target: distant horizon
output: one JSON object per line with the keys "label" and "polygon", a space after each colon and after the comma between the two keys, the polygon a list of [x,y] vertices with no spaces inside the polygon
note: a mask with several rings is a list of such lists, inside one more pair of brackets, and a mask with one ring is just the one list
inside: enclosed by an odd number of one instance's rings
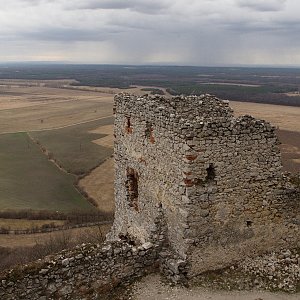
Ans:
{"label": "distant horizon", "polygon": [[299,69],[300,65],[284,65],[279,64],[275,65],[269,64],[230,64],[208,65],[180,64],[158,63],[153,63],[149,64],[145,63],[130,64],[126,63],[112,63],[84,62],[62,61],[10,61],[4,62],[6,61],[0,61],[0,65],[76,65],[81,66],[79,65],[96,66],[108,66],[141,67],[184,67],[207,68],[268,68],[272,69],[276,68],[281,69],[287,68],[288,69]]}

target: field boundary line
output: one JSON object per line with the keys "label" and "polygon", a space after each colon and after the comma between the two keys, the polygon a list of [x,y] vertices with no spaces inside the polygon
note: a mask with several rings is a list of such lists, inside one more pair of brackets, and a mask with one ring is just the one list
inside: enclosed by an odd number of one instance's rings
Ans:
{"label": "field boundary line", "polygon": [[110,118],[114,116],[113,114],[111,115],[94,119],[80,122],[75,123],[62,126],[50,128],[41,129],[29,130],[18,131],[6,132],[1,132],[0,135],[11,134],[20,133],[24,133],[37,132],[48,131],[62,129],[78,125],[80,125],[96,121],[98,120]]}
{"label": "field boundary line", "polygon": [[[84,195],[85,190],[80,187],[78,183],[79,181],[79,175],[77,175],[65,169],[54,156],[54,154],[52,158],[50,155],[50,151],[31,136],[29,132],[25,132],[29,138],[40,150],[43,156],[44,155],[45,155],[49,162],[54,164],[60,171],[75,178],[73,185],[77,192],[85,198],[87,202],[88,202],[93,206],[98,209],[98,206],[95,200],[87,194],[87,195],[88,196]],[[85,178],[86,174],[82,177]]]}

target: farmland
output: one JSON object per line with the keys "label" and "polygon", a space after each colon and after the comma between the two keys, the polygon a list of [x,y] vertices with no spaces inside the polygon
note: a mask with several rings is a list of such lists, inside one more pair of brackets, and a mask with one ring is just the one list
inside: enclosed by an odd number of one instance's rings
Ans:
{"label": "farmland", "polygon": [[92,131],[99,127],[107,125],[111,125],[113,122],[113,117],[109,117],[98,120],[55,130],[39,131],[30,133],[31,137],[50,152],[58,163],[65,170],[70,173],[79,175],[84,174],[97,166],[110,156],[111,156],[113,152],[111,148],[94,143],[93,140],[104,138],[107,134],[93,133]]}
{"label": "farmland", "polygon": [[98,102],[94,101],[70,101],[50,103],[46,105],[36,105],[28,107],[0,110],[0,133],[8,133],[22,131],[26,131],[41,130],[57,128],[87,121],[93,120],[112,115],[112,100],[111,97],[109,102],[101,101]]}
{"label": "farmland", "polygon": [[29,81],[38,78],[44,81],[55,80],[69,80],[69,84],[73,86],[108,87],[111,89],[118,88],[128,89],[134,85],[155,88],[166,89],[171,93],[175,95],[186,94],[186,95],[208,93],[214,94],[221,98],[230,100],[293,106],[300,106],[299,84],[300,68],[279,68],[213,67],[169,66],[142,66],[110,65],[66,65],[54,64],[50,65],[44,64],[33,65],[27,64],[22,65],[4,65],[0,70],[0,79],[20,79]]}
{"label": "farmland", "polygon": [[[53,80],[4,80],[0,81],[0,196],[0,209],[16,209],[49,210],[67,212],[80,211],[100,211],[111,215],[114,210],[114,199],[113,184],[114,178],[113,149],[113,122],[112,111],[114,93],[124,91],[116,86],[82,86],[82,81],[55,79]],[[300,116],[300,108],[287,106],[231,101],[230,105],[234,108],[236,115],[251,114],[258,118],[265,119],[279,127],[279,137],[283,144],[281,145],[284,170],[295,172],[300,170],[299,120]],[[7,246],[11,245],[16,248],[22,245],[34,246],[38,240],[47,243],[48,233],[39,233],[22,236],[0,235],[0,244]],[[1,226],[19,229],[43,226],[51,223],[62,224],[66,220],[42,220],[0,219]],[[150,92],[158,87],[168,96],[166,86],[150,84],[146,86],[138,85],[125,90],[139,95]],[[258,83],[252,82],[254,86],[246,85],[240,88],[254,89],[258,92],[265,92]],[[74,184],[87,196],[92,198],[98,206],[98,210],[93,206],[77,190]],[[79,232],[83,232],[83,229],[72,229],[65,232]],[[298,101],[296,95],[294,101]],[[208,89],[212,86],[207,84]]]}
{"label": "farmland", "polygon": [[1,167],[0,172],[0,210],[11,209],[20,210],[24,209],[45,210],[65,211],[82,210],[89,210],[94,209],[74,187],[75,177],[64,173],[57,168],[41,152],[38,146],[32,142],[26,133],[18,133],[14,134],[0,135],[0,163]]}
{"label": "farmland", "polygon": [[[90,204],[77,190],[74,185],[78,179],[74,174],[81,175],[86,173],[97,166],[112,154],[112,148],[98,142],[103,138],[107,137],[107,133],[98,133],[100,127],[112,125],[112,94],[108,91],[95,91],[89,87],[83,91],[77,87],[68,89],[72,80],[37,81],[33,80],[0,80],[0,117],[1,159],[7,163],[2,165],[0,210],[7,209],[21,210],[20,209],[65,211],[95,209]],[[5,151],[8,146],[7,139],[11,139],[13,152]],[[60,177],[55,181],[54,172]],[[52,176],[50,180],[42,173]],[[70,200],[64,200],[69,193]],[[42,162],[35,166],[39,158]],[[25,147],[27,152],[20,151]],[[46,187],[47,181],[49,186],[50,191]],[[13,158],[8,160],[8,154]],[[43,194],[44,200],[40,200]],[[8,132],[12,134],[4,134]]]}

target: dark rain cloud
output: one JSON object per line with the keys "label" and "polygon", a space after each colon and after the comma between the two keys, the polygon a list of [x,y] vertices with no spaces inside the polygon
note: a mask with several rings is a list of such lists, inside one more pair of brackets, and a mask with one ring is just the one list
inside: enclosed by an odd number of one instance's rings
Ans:
{"label": "dark rain cloud", "polygon": [[288,0],[238,0],[237,2],[238,6],[243,7],[249,8],[256,11],[268,12],[269,11],[280,11],[284,9],[284,6],[287,1]]}
{"label": "dark rain cloud", "polygon": [[78,1],[66,2],[64,6],[68,9],[75,9],[98,10],[100,9],[105,10],[129,10],[147,14],[156,14],[166,10],[172,5],[172,1],[154,0],[150,1],[144,0],[113,0],[115,1],[107,0],[86,0],[88,1],[76,0]]}

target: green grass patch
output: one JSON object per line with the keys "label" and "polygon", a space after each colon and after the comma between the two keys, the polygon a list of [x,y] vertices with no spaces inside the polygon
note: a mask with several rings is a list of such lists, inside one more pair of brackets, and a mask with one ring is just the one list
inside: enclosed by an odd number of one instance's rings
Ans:
{"label": "green grass patch", "polygon": [[69,172],[76,175],[85,174],[90,170],[96,167],[113,154],[113,149],[99,145],[98,145],[92,141],[106,136],[106,134],[92,133],[90,132],[101,126],[114,124],[112,116],[107,118],[60,129],[37,132],[31,132],[30,135],[51,153],[60,166]]}
{"label": "green grass patch", "polygon": [[0,210],[12,209],[17,210],[29,209],[38,210],[70,211],[81,210],[93,210],[94,208],[74,187],[75,176],[69,175],[61,171],[43,154],[38,146],[32,142],[26,133],[18,133],[14,134],[0,135]]}

